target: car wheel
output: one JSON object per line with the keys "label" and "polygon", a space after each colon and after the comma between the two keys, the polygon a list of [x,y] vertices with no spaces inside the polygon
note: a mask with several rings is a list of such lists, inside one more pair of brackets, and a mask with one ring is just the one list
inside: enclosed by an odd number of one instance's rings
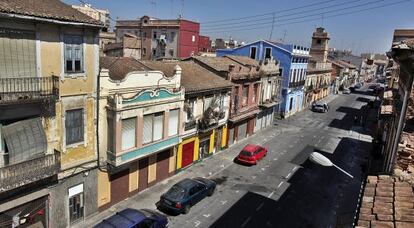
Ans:
{"label": "car wheel", "polygon": [[186,205],[184,208],[183,214],[184,212],[184,214],[188,214],[190,210],[190,205]]}
{"label": "car wheel", "polygon": [[207,195],[210,196],[212,196],[214,194],[215,188],[211,188],[213,189],[210,189]]}

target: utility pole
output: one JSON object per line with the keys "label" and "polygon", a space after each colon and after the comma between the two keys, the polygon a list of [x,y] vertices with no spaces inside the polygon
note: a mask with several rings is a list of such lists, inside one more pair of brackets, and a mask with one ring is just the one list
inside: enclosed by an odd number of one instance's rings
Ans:
{"label": "utility pole", "polygon": [[285,38],[287,33],[287,30],[284,30],[284,34],[283,37],[282,42],[285,42]]}
{"label": "utility pole", "polygon": [[184,0],[181,0],[181,11],[180,15],[181,13],[181,18],[185,17],[184,16],[183,13],[184,15],[184,4],[185,4]]}
{"label": "utility pole", "polygon": [[275,12],[273,12],[272,15],[272,25],[270,34],[269,39],[270,42],[272,39],[273,32],[275,20]]}

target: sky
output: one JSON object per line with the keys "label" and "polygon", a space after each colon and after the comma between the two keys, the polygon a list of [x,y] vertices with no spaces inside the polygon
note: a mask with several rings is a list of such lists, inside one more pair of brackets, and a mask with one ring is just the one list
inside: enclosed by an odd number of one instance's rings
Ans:
{"label": "sky", "polygon": [[[165,19],[173,19],[182,14],[183,18],[200,22],[201,34],[216,38],[232,38],[239,41],[251,42],[260,39],[269,39],[272,33],[272,40],[283,40],[287,43],[291,43],[310,46],[312,33],[316,27],[323,26],[330,35],[330,46],[339,49],[351,49],[355,54],[366,53],[383,53],[389,50],[394,29],[399,28],[414,28],[414,0],[270,0],[62,0],[68,4],[81,5],[81,1],[91,4],[93,8],[109,9],[111,18],[115,19],[135,19],[145,15]],[[116,23],[111,21],[112,26]],[[272,24],[274,20],[273,33]]]}

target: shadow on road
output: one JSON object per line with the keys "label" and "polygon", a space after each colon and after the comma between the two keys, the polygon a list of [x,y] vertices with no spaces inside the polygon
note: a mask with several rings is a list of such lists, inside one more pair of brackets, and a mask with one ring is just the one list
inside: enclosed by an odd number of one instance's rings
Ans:
{"label": "shadow on road", "polygon": [[[284,193],[280,196],[279,200],[274,200],[249,191],[218,219],[213,223],[211,227],[326,227],[352,227],[353,218],[358,199],[360,186],[365,174],[364,171],[365,160],[370,147],[370,143],[350,138],[343,138],[332,155],[319,150],[323,154],[330,159],[334,163],[354,175],[354,180],[332,167],[324,167],[310,162],[307,158],[313,149],[309,146],[304,149],[301,153],[292,160],[293,163],[303,161],[301,164],[302,168],[296,171],[292,178],[287,181],[289,186]],[[276,191],[275,195],[280,194]]]}

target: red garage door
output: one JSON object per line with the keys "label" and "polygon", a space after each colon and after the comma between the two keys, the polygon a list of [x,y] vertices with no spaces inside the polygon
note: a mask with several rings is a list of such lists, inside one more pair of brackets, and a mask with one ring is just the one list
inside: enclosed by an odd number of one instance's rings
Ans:
{"label": "red garage door", "polygon": [[188,143],[183,145],[182,152],[182,168],[183,168],[189,165],[193,162],[194,152],[194,141]]}

